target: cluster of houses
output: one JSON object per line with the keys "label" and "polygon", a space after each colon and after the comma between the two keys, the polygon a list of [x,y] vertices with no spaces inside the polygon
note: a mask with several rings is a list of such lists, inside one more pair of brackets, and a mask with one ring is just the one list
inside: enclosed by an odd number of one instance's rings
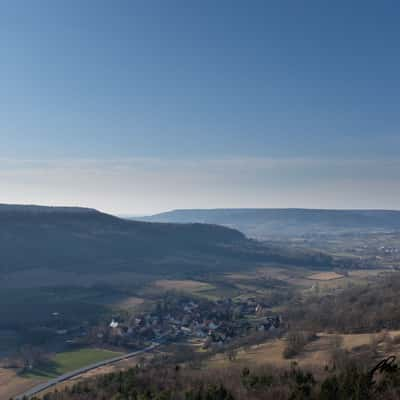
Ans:
{"label": "cluster of houses", "polygon": [[254,299],[247,299],[240,301],[233,301],[229,299],[214,302],[176,297],[170,297],[157,303],[152,311],[135,316],[126,321],[117,317],[111,320],[106,328],[97,333],[97,338],[111,343],[129,345],[133,347],[141,345],[147,341],[164,339],[172,341],[182,337],[196,338],[203,341],[203,347],[222,346],[230,342],[233,338],[245,335],[252,331],[273,331],[281,327],[282,321],[280,316],[266,315],[267,309]]}
{"label": "cluster of houses", "polygon": [[394,247],[393,247],[382,246],[378,248],[379,251],[384,253],[387,254],[394,254],[399,253],[399,249]]}
{"label": "cluster of houses", "polygon": [[265,321],[261,322],[258,326],[258,331],[274,331],[280,328],[282,324],[282,318],[279,314],[279,316],[270,316],[265,318]]}

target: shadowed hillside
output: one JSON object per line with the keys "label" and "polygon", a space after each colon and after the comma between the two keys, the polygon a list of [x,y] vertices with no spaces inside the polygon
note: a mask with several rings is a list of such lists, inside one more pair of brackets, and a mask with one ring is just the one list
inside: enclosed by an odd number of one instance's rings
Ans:
{"label": "shadowed hillside", "polygon": [[269,248],[247,238],[239,231],[221,226],[195,223],[189,224],[154,223],[125,220],[90,209],[74,208],[57,208],[26,206],[14,206],[2,205],[0,209],[0,269],[2,273],[39,268],[64,271],[75,271],[80,273],[97,272],[132,271],[142,273],[166,274],[176,272],[187,272],[220,271],[249,266],[270,261],[276,262],[314,266],[328,266],[331,262],[331,258],[318,254],[311,255],[291,253]]}

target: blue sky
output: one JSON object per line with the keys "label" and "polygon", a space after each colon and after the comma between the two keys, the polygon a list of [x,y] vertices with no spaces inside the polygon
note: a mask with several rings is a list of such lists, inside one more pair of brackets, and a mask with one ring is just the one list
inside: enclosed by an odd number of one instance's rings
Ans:
{"label": "blue sky", "polygon": [[398,149],[400,145],[400,54],[398,50],[400,6],[396,1],[278,1],[112,1],[17,1],[0,1],[0,202],[86,205],[118,213],[149,213],[177,207],[277,207],[400,208]]}

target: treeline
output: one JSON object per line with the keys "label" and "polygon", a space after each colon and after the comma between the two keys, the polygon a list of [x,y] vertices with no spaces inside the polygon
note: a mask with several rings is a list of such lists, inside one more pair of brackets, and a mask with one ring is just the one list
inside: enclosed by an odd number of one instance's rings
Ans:
{"label": "treeline", "polygon": [[42,400],[232,400],[329,400],[344,399],[361,400],[384,399],[395,400],[400,399],[400,372],[396,364],[382,363],[380,368],[368,368],[354,364],[348,364],[345,369],[326,371],[322,379],[316,380],[319,373],[303,370],[295,365],[286,370],[268,367],[251,370],[247,368],[240,369],[232,367],[222,370],[206,371],[175,367],[152,368],[143,370],[136,368],[123,372],[113,373],[84,381],[64,390],[44,395]]}
{"label": "treeline", "polygon": [[292,329],[298,329],[308,331],[326,331],[348,333],[378,332],[387,329],[400,329],[400,273],[388,275],[373,283],[367,285],[350,287],[338,293],[321,297],[316,295],[294,302],[288,307],[285,317]]}

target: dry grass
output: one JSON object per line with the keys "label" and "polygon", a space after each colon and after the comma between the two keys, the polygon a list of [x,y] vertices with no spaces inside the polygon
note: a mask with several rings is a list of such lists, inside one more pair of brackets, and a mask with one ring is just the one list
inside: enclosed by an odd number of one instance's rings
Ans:
{"label": "dry grass", "polygon": [[[279,367],[288,367],[294,360],[302,365],[306,365],[310,366],[315,365],[323,366],[328,363],[330,356],[330,350],[332,347],[332,338],[325,336],[319,338],[315,341],[308,344],[302,353],[298,356],[289,360],[283,357],[283,353],[285,346],[285,340],[281,339],[277,339],[271,340],[259,345],[253,346],[248,349],[242,349],[238,352],[237,357],[234,363],[245,365],[257,365],[257,366],[269,364]],[[219,354],[211,358],[206,367],[219,368],[232,364],[224,354]]]}
{"label": "dry grass", "polygon": [[328,271],[330,272],[321,272],[313,274],[309,276],[308,275],[308,279],[322,281],[327,281],[332,280],[339,279],[343,278],[343,275],[337,273],[332,271]]}
{"label": "dry grass", "polygon": [[192,292],[196,292],[215,289],[212,285],[204,282],[191,280],[158,280],[153,284],[157,287],[166,290],[172,290]]}
{"label": "dry grass", "polygon": [[9,399],[21,393],[38,384],[40,382],[36,380],[27,379],[19,377],[14,370],[0,368],[0,399],[5,400]]}
{"label": "dry grass", "polygon": [[[257,364],[265,364],[272,363],[275,365],[281,365],[283,360],[282,355],[284,347],[284,341],[277,339],[259,345],[244,349],[240,349],[237,354],[236,360],[233,362],[236,364],[250,365]],[[220,353],[208,359],[210,360],[206,364],[206,368],[223,368],[233,363],[228,360],[225,354]]]}
{"label": "dry grass", "polygon": [[[321,333],[315,341],[310,342],[298,356],[288,360],[283,357],[283,351],[285,347],[285,339],[277,339],[269,340],[262,344],[245,348],[239,349],[236,359],[233,363],[244,366],[253,365],[262,365],[271,364],[278,367],[285,367],[289,366],[291,362],[295,361],[301,365],[306,366],[316,366],[323,367],[329,363],[336,336],[342,337],[342,347],[350,351],[360,346],[370,344],[373,337],[380,334],[373,334],[369,333],[363,334],[352,334],[338,335]],[[223,368],[233,364],[225,354],[217,354],[209,359],[206,364],[206,368]],[[388,334],[393,337],[400,334],[400,331],[389,331]],[[399,349],[394,353],[400,353]]]}
{"label": "dry grass", "polygon": [[[250,348],[245,350],[243,349],[238,352],[237,357],[234,363],[244,365],[257,365],[257,366],[270,364],[279,367],[288,367],[294,360],[302,365],[320,365],[324,366],[328,363],[330,355],[329,351],[332,346],[331,339],[327,337],[323,337],[307,345],[303,352],[298,356],[289,360],[283,357],[283,353],[285,346],[285,341],[282,339],[275,339],[259,345]],[[219,368],[232,364],[224,354],[218,354],[210,360],[206,367]]]}
{"label": "dry grass", "polygon": [[131,310],[136,308],[144,303],[144,299],[143,298],[135,297],[131,296],[133,297],[129,297],[122,300],[116,304],[119,308]]}
{"label": "dry grass", "polygon": [[[343,339],[343,347],[349,350],[351,350],[357,347],[371,343],[372,338],[380,334],[374,334],[366,333],[364,334],[353,334],[341,335]],[[391,331],[388,331],[387,334],[392,338],[400,334],[400,330],[395,330]]]}

